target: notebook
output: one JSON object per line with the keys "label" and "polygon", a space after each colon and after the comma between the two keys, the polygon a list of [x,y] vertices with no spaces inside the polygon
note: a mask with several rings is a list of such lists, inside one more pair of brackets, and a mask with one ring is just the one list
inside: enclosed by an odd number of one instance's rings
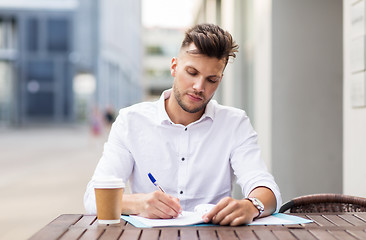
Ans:
{"label": "notebook", "polygon": [[[205,226],[212,226],[215,224],[209,223],[204,223],[202,216],[206,213],[211,210],[214,205],[212,204],[200,204],[195,207],[194,211],[183,211],[181,215],[176,218],[170,219],[151,219],[143,217],[132,215],[122,215],[120,218],[128,222],[136,227],[143,228],[163,227],[184,226],[190,226],[194,225]],[[275,214],[265,217],[257,219],[248,225],[276,225],[299,224],[309,223],[313,221],[312,220],[290,215],[279,213],[275,213]]]}

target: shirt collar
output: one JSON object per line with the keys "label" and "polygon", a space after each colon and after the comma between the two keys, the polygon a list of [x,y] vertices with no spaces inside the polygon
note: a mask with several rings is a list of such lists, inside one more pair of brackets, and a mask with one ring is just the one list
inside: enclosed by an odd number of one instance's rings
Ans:
{"label": "shirt collar", "polygon": [[[165,106],[165,100],[169,98],[171,95],[172,89],[168,89],[163,92],[159,100],[158,101],[158,114],[159,119],[158,119],[160,123],[170,123],[172,122],[169,117],[166,111]],[[197,121],[195,122],[199,122],[201,121],[207,117],[211,118],[213,121],[214,117],[214,108],[215,102],[214,100],[210,100],[206,107],[205,111],[201,118]]]}

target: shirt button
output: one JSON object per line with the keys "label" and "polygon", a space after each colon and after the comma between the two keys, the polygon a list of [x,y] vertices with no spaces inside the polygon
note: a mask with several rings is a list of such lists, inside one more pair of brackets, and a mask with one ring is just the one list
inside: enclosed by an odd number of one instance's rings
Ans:
{"label": "shirt button", "polygon": [[183,191],[180,191],[180,194],[183,194]]}
{"label": "shirt button", "polygon": [[187,131],[187,128],[185,128],[185,131]]}
{"label": "shirt button", "polygon": [[186,159],[184,157],[180,160],[184,161]]}

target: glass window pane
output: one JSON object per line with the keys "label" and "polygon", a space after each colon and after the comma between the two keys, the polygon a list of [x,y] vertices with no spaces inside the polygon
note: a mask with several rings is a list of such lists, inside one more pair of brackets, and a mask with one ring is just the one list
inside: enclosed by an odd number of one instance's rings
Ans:
{"label": "glass window pane", "polygon": [[30,61],[28,64],[27,80],[30,81],[47,82],[53,82],[54,80],[54,74],[53,76],[54,70],[54,65],[52,61],[48,61],[47,60],[43,61]]}
{"label": "glass window pane", "polygon": [[69,32],[69,22],[65,19],[49,19],[47,22],[47,45],[48,51],[68,51],[69,49],[69,44],[68,40]]}
{"label": "glass window pane", "polygon": [[27,98],[27,113],[28,115],[33,117],[37,116],[41,117],[45,117],[49,116],[49,117],[53,116],[54,112],[53,113],[54,107],[54,94],[49,92],[39,92],[36,94],[29,94]]}
{"label": "glass window pane", "polygon": [[26,23],[26,38],[27,49],[30,51],[36,51],[38,50],[38,46],[39,28],[39,24],[37,19],[33,18],[30,18]]}

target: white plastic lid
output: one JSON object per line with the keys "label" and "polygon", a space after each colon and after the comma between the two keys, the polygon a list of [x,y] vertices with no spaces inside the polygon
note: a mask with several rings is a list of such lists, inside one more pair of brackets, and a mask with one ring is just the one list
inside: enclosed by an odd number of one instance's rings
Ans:
{"label": "white plastic lid", "polygon": [[96,178],[94,181],[94,188],[123,188],[126,186],[121,178]]}

